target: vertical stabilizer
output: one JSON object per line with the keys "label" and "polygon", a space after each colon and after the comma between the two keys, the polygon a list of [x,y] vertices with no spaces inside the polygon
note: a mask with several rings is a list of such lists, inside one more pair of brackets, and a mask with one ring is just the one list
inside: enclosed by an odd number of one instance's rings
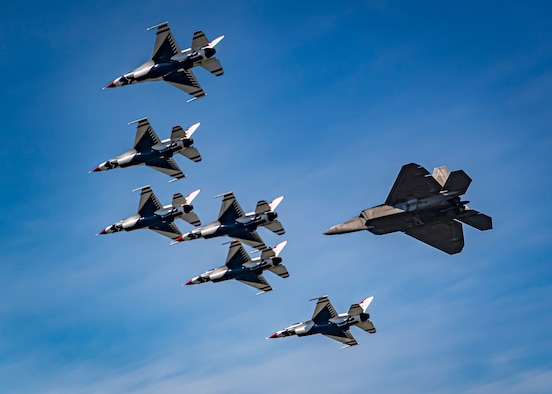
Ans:
{"label": "vertical stabilizer", "polygon": [[274,211],[284,198],[284,196],[282,196],[275,198],[273,201],[268,204],[270,206],[270,210],[273,211]]}
{"label": "vertical stabilizer", "polygon": [[438,167],[434,168],[432,176],[442,187],[444,186],[450,174],[450,171],[447,166],[440,166],[442,167]]}
{"label": "vertical stabilizer", "polygon": [[374,298],[374,296],[370,296],[366,298],[361,302],[360,301],[359,305],[362,309],[365,314],[366,312],[366,311],[369,305],[370,305]]}

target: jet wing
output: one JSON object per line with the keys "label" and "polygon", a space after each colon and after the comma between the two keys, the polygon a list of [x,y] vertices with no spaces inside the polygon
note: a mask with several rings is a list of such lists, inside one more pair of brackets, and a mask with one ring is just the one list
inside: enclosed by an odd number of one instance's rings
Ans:
{"label": "jet wing", "polygon": [[271,291],[273,290],[266,280],[263,276],[264,275],[259,275],[249,274],[251,275],[243,276],[236,279],[239,281],[247,285],[254,287],[258,289],[262,292],[266,292]]}
{"label": "jet wing", "polygon": [[463,231],[461,223],[454,221],[445,221],[441,222],[432,223],[410,229],[405,232],[406,234],[440,250],[452,255],[460,252],[464,245]]}
{"label": "jet wing", "polygon": [[164,173],[170,176],[175,178],[176,180],[181,179],[187,177],[182,172],[179,167],[176,163],[173,158],[163,159],[165,158],[156,158],[158,159],[148,161],[144,164],[151,167],[154,169]]}
{"label": "jet wing", "polygon": [[348,347],[358,345],[358,343],[349,330],[343,331],[334,330],[332,333],[321,333],[325,336],[331,339],[333,339],[343,343],[345,346],[343,347]]}
{"label": "jet wing", "polygon": [[457,215],[455,219],[482,231],[492,229],[492,218],[486,215],[475,210],[470,209],[466,209],[465,211]]}
{"label": "jet wing", "polygon": [[256,231],[251,231],[243,230],[243,231],[236,233],[231,234],[230,236],[235,239],[244,243],[249,246],[262,251],[268,248],[260,237]]}
{"label": "jet wing", "polygon": [[153,192],[149,185],[142,188],[141,191],[140,199],[137,213],[138,212],[142,217],[147,216],[151,216],[157,210],[162,208],[162,206]]}
{"label": "jet wing", "polygon": [[151,126],[147,118],[139,119],[138,122],[134,144],[134,149],[139,152],[149,151],[153,145],[160,143],[160,139],[159,138]]}
{"label": "jet wing", "polygon": [[157,25],[157,33],[152,55],[152,60],[156,63],[165,63],[169,62],[171,58],[175,55],[180,53],[181,51],[179,47],[172,34],[167,22]]}
{"label": "jet wing", "polygon": [[398,203],[403,202],[410,198],[423,198],[438,194],[441,189],[441,185],[429,173],[424,167],[414,163],[410,163],[402,167],[400,172],[385,202],[386,205],[394,205]]}
{"label": "jet wing", "polygon": [[337,314],[333,306],[326,295],[322,297],[318,298],[318,301],[312,316],[312,320],[316,323],[327,323],[331,319],[337,316]]}
{"label": "jet wing", "polygon": [[186,70],[182,69],[168,74],[163,77],[165,81],[178,88],[193,96],[197,99],[202,97],[206,95],[200,85],[196,78],[191,69]]}
{"label": "jet wing", "polygon": [[236,269],[242,267],[242,265],[250,261],[250,259],[248,255],[243,247],[240,242],[236,241],[232,241],[227,257],[226,262],[226,266],[231,269]]}
{"label": "jet wing", "polygon": [[178,228],[174,223],[175,222],[172,222],[168,223],[160,223],[156,225],[149,226],[149,230],[150,229],[164,236],[174,239],[182,235]]}
{"label": "jet wing", "polygon": [[244,213],[242,209],[232,192],[230,192],[223,195],[223,199],[220,211],[219,210],[218,220],[223,224],[228,224],[233,223],[240,217],[244,216]]}

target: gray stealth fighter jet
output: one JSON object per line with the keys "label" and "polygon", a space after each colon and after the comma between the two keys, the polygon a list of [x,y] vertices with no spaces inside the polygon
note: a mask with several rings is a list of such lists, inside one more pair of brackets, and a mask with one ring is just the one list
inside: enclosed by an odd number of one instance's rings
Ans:
{"label": "gray stealth fighter jet", "polygon": [[192,68],[200,66],[217,76],[223,75],[224,71],[219,61],[213,57],[216,53],[215,46],[225,37],[223,35],[210,42],[202,31],[195,31],[191,46],[192,47],[181,51],[170,30],[167,21],[147,29],[149,30],[157,28],[157,34],[151,59],[132,71],[116,79],[105,87],[111,88],[150,81],[163,80],[193,96],[189,101],[193,101],[206,95],[192,72]]}
{"label": "gray stealth fighter jet", "polygon": [[464,245],[462,222],[482,231],[492,229],[492,219],[488,216],[470,208],[466,205],[469,201],[461,201],[460,196],[465,194],[471,182],[471,178],[462,170],[450,172],[446,166],[435,168],[432,176],[423,166],[413,163],[403,166],[384,204],[362,211],[359,217],[353,218],[341,224],[332,227],[325,231],[327,235],[340,234],[363,230],[367,230],[378,235],[401,231],[412,237],[449,254],[459,253]]}
{"label": "gray stealth fighter jet", "polygon": [[139,165],[145,165],[162,172],[174,178],[169,183],[185,177],[173,158],[173,154],[181,154],[197,163],[202,160],[201,156],[196,148],[192,146],[194,141],[191,137],[201,124],[197,123],[184,130],[179,126],[174,126],[170,138],[161,141],[151,126],[147,118],[143,118],[129,123],[130,124],[137,123],[136,135],[133,148],[107,161],[100,164],[90,172],[105,171],[120,167],[123,168]]}
{"label": "gray stealth fighter jet", "polygon": [[172,239],[179,237],[181,233],[174,222],[175,219],[180,218],[195,226],[199,226],[201,224],[199,219],[193,211],[192,202],[200,191],[199,189],[194,191],[184,198],[181,193],[175,193],[171,204],[162,207],[149,185],[132,191],[141,190],[140,200],[137,213],[103,229],[99,234],[108,234],[123,231],[131,231],[144,228],[147,228]]}
{"label": "gray stealth fighter jet", "polygon": [[264,270],[269,270],[285,279],[290,276],[285,266],[281,264],[282,259],[278,256],[287,243],[287,241],[283,241],[273,248],[267,248],[263,250],[261,256],[251,259],[239,241],[232,241],[230,246],[225,265],[206,272],[189,280],[186,285],[198,284],[211,281],[217,282],[235,279],[243,283],[254,287],[260,290],[259,294],[265,293],[273,290],[262,274]]}
{"label": "gray stealth fighter jet", "polygon": [[310,300],[318,300],[312,318],[308,321],[294,324],[282,330],[276,332],[268,338],[279,338],[296,335],[300,337],[316,334],[321,334],[327,337],[343,343],[345,348],[359,344],[350,332],[349,327],[356,326],[372,334],[376,332],[374,325],[369,319],[370,317],[366,311],[375,296],[368,297],[358,304],[353,304],[347,313],[337,314],[327,296],[324,296]]}
{"label": "gray stealth fighter jet", "polygon": [[232,192],[229,192],[215,197],[223,197],[223,199],[218,219],[208,224],[193,230],[175,239],[171,244],[202,238],[208,239],[220,236],[228,236],[244,243],[256,249],[263,250],[267,248],[266,246],[256,231],[259,226],[265,227],[276,234],[281,235],[285,233],[282,224],[276,219],[278,215],[275,210],[284,197],[280,196],[269,203],[263,200],[259,201],[254,212],[244,213]]}

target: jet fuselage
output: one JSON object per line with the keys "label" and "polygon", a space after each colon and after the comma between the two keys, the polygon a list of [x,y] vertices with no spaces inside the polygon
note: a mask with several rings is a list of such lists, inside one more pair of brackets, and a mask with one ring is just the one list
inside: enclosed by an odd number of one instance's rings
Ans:
{"label": "jet fuselage", "polygon": [[326,230],[325,234],[339,234],[363,230],[367,230],[377,235],[381,235],[398,231],[404,231],[411,228],[421,226],[429,223],[446,219],[451,220],[465,209],[466,201],[461,201],[457,192],[445,192],[438,195],[420,199],[410,199],[405,202],[393,205],[381,205],[367,209],[361,212],[360,216]]}
{"label": "jet fuselage", "polygon": [[211,281],[216,282],[224,281],[234,279],[240,279],[243,277],[251,276],[251,274],[260,275],[267,269],[279,265],[283,260],[279,257],[273,257],[268,259],[255,258],[238,268],[231,268],[225,265],[208,271],[200,275],[195,277],[187,282],[186,285],[197,284]]}
{"label": "jet fuselage", "polygon": [[262,226],[277,218],[277,212],[268,212],[258,215],[248,215],[240,217],[233,223],[223,224],[219,221],[215,221],[204,226],[195,229],[179,237],[176,241],[187,241],[200,238],[204,238],[207,239],[226,235],[233,238],[243,238],[245,234],[249,234],[254,231],[260,226]]}
{"label": "jet fuselage", "polygon": [[170,223],[184,214],[192,211],[193,207],[192,205],[183,205],[173,208],[171,204],[155,211],[153,215],[143,216],[136,214],[130,216],[105,228],[99,234],[106,234],[124,231],[132,231],[157,225],[163,223]]}
{"label": "jet fuselage", "polygon": [[294,324],[282,330],[278,331],[270,336],[270,338],[278,338],[296,335],[300,337],[317,334],[326,334],[333,335],[344,332],[353,326],[363,322],[369,319],[369,314],[364,313],[354,315],[342,314],[325,322],[315,322],[311,320],[304,322]]}
{"label": "jet fuselage", "polygon": [[215,55],[216,51],[214,48],[203,48],[196,51],[189,49],[185,50],[169,59],[168,62],[156,63],[152,60],[149,60],[134,70],[116,79],[107,86],[109,88],[150,81],[162,80],[164,76],[180,70],[186,70],[201,65],[201,63]]}
{"label": "jet fuselage", "polygon": [[155,145],[149,150],[139,152],[135,149],[131,149],[109,160],[102,163],[95,168],[92,172],[109,170],[119,167],[124,168],[137,165],[149,164],[158,160],[159,159],[170,159],[174,154],[179,153],[184,149],[193,145],[193,139],[189,138],[184,138],[175,141],[167,140]]}

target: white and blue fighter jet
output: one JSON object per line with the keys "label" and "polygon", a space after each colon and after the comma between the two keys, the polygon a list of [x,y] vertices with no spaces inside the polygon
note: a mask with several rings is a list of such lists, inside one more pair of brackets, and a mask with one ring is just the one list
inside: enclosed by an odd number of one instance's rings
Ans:
{"label": "white and blue fighter jet", "polygon": [[284,197],[280,196],[269,203],[263,200],[259,201],[254,212],[244,213],[232,192],[228,192],[215,197],[223,197],[221,208],[219,214],[218,219],[206,225],[197,228],[175,239],[171,244],[202,238],[208,239],[220,236],[228,236],[259,250],[265,250],[267,247],[256,231],[258,227],[262,226],[279,235],[285,234],[285,231],[281,223],[276,219],[278,215],[275,210]]}
{"label": "white and blue fighter jet", "polygon": [[103,229],[99,234],[108,234],[123,231],[131,231],[144,228],[152,230],[164,236],[174,239],[182,234],[174,222],[175,219],[180,218],[195,226],[199,226],[201,223],[197,215],[192,211],[193,207],[191,203],[201,190],[197,189],[184,198],[180,192],[173,195],[172,204],[162,206],[149,185],[132,191],[141,190],[140,200],[137,213],[130,216]]}
{"label": "white and blue fighter jet", "polygon": [[243,283],[254,287],[261,291],[257,294],[265,293],[273,290],[266,280],[263,275],[263,271],[268,270],[283,278],[290,276],[279,255],[287,243],[287,241],[283,241],[274,247],[263,250],[261,256],[252,259],[239,241],[232,241],[228,253],[225,265],[208,271],[189,280],[185,285],[198,284],[208,282],[218,282],[235,279]]}
{"label": "white and blue fighter jet", "polygon": [[367,297],[358,304],[353,304],[347,313],[337,314],[327,296],[312,299],[318,301],[312,317],[309,321],[294,324],[284,329],[274,333],[268,338],[279,338],[296,335],[300,337],[316,334],[320,334],[343,343],[345,348],[359,344],[350,332],[349,327],[356,326],[371,334],[376,332],[374,325],[369,319],[370,317],[366,311],[368,307],[373,300],[374,296]]}
{"label": "white and blue fighter jet", "polygon": [[172,155],[181,154],[195,162],[200,162],[202,158],[198,151],[193,145],[194,142],[192,136],[200,125],[199,122],[184,130],[179,126],[173,126],[170,139],[160,140],[146,117],[129,123],[130,124],[137,123],[137,129],[133,148],[111,159],[100,164],[90,172],[106,171],[116,168],[124,168],[139,165],[145,165],[162,172],[172,177],[171,182],[187,177],[182,172],[174,160]]}
{"label": "white and blue fighter jet", "polygon": [[151,59],[134,70],[119,77],[105,87],[112,88],[149,81],[163,80],[193,96],[189,101],[193,101],[206,95],[200,85],[192,71],[194,67],[201,66],[214,75],[219,76],[225,73],[220,63],[214,56],[216,52],[215,47],[224,37],[223,35],[210,42],[202,31],[196,31],[193,37],[191,47],[184,50],[180,49],[171,32],[167,22],[165,22],[147,29],[149,30],[157,28],[157,34]]}

